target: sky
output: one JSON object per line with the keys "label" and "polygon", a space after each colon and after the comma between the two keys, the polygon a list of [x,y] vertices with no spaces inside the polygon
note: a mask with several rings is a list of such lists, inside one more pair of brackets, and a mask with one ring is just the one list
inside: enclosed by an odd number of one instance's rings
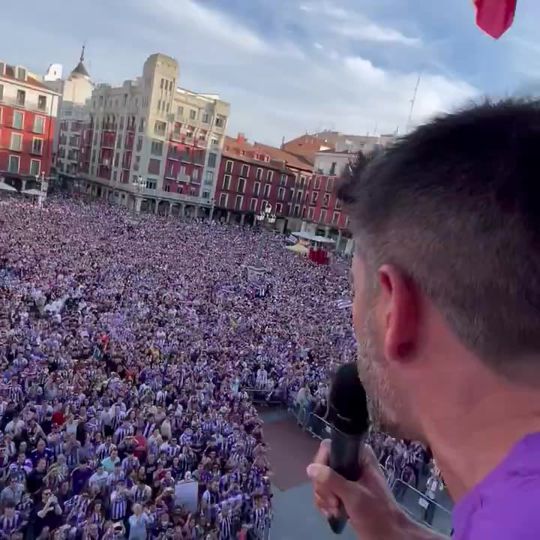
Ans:
{"label": "sky", "polygon": [[[0,56],[7,63],[24,65],[36,73],[44,73],[51,62],[63,63],[65,72],[76,66],[82,42],[87,42],[86,64],[94,81],[115,84],[140,75],[146,56],[158,51],[175,57],[180,63],[179,85],[194,91],[217,94],[232,105],[227,132],[233,136],[242,131],[249,139],[276,145],[304,133],[330,129],[352,134],[402,133],[434,116],[488,97],[540,94],[540,41],[537,28],[540,17],[539,0],[519,0],[514,27],[497,42],[483,33],[475,26],[472,0],[69,0],[28,0],[3,4]],[[420,80],[410,123],[411,102],[419,76]]]}

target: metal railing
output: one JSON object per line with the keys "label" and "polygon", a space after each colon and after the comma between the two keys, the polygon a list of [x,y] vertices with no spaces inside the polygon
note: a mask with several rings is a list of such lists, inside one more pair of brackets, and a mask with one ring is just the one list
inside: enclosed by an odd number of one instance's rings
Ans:
{"label": "metal railing", "polygon": [[[452,529],[451,520],[451,512],[436,501],[430,498],[412,486],[399,479],[394,479],[381,465],[381,470],[389,482],[390,488],[398,502],[413,519],[445,535],[450,535]],[[320,440],[330,438],[332,430],[331,425],[323,418],[310,411],[307,407],[294,403],[289,409],[302,429],[308,432],[314,437]]]}
{"label": "metal railing", "polygon": [[261,405],[276,406],[281,405],[283,401],[281,396],[277,390],[268,390],[256,388],[244,388],[243,391],[247,393],[251,401],[256,405]]}
{"label": "metal railing", "polygon": [[452,530],[452,525],[451,512],[436,501],[416,489],[412,486],[397,478],[391,486],[392,491],[397,501],[408,513],[415,520],[445,535],[450,535]]}

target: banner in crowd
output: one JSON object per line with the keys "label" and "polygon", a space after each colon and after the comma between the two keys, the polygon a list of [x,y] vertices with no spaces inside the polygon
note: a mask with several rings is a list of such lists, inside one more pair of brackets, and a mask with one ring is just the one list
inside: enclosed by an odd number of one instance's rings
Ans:
{"label": "banner in crowd", "polygon": [[197,510],[198,506],[198,482],[194,481],[187,481],[185,482],[180,482],[175,484],[175,489],[174,493],[176,506],[181,506],[189,512],[194,514]]}

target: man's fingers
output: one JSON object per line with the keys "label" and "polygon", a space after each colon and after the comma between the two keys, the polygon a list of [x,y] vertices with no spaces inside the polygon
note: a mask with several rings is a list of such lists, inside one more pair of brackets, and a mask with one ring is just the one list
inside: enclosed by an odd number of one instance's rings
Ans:
{"label": "man's fingers", "polygon": [[314,458],[313,463],[327,465],[329,461],[330,453],[331,443],[330,439],[326,439],[322,441]]}
{"label": "man's fingers", "polygon": [[327,466],[316,463],[312,463],[307,468],[307,474],[314,484],[315,491],[319,493],[323,493],[325,499],[332,496],[335,498],[342,498],[348,494],[351,483],[346,480]]}

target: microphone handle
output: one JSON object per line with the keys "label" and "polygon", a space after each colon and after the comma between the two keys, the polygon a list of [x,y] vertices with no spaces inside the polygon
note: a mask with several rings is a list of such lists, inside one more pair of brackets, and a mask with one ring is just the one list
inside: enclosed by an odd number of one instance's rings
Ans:
{"label": "microphone handle", "polygon": [[[361,472],[361,467],[359,462],[361,445],[363,444],[363,437],[353,436],[347,435],[332,427],[331,442],[331,446],[329,467],[347,480],[352,481],[356,481],[360,478]],[[336,534],[342,534],[348,520],[348,516],[342,503],[340,502],[339,510],[337,516],[329,516],[328,521],[331,530]]]}

